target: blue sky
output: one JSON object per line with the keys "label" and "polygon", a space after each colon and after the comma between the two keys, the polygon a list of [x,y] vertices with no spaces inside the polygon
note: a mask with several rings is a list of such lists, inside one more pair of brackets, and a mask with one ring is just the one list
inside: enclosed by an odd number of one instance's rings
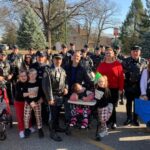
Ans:
{"label": "blue sky", "polygon": [[[121,14],[117,17],[122,23],[124,21],[128,12],[132,2],[132,0],[111,0],[114,1],[116,3],[119,9],[119,14]],[[113,34],[113,29],[109,29],[104,32],[106,33]],[[145,0],[142,0],[144,6],[145,8]]]}

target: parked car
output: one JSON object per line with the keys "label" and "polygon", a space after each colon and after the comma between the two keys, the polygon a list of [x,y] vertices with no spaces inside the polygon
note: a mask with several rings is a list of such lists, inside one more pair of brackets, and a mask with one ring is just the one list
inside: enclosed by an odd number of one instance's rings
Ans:
{"label": "parked car", "polygon": [[9,50],[9,46],[6,44],[0,44],[0,49],[5,50]]}

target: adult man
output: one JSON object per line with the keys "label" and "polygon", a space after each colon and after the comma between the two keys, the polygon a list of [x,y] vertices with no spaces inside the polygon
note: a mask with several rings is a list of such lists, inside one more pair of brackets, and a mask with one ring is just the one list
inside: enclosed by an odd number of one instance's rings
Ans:
{"label": "adult man", "polygon": [[13,101],[13,95],[15,95],[15,89],[14,91],[16,83],[18,74],[19,74],[19,70],[21,66],[23,60],[22,55],[19,54],[19,50],[17,45],[14,45],[12,49],[12,53],[9,54],[7,58],[8,61],[10,65],[10,69],[12,74],[11,82],[11,86],[12,88],[11,93],[9,93],[7,94],[12,96],[8,98],[10,98],[12,103],[13,103],[14,99]]}
{"label": "adult man", "polygon": [[59,53],[61,54],[63,58],[62,63],[62,67],[64,68],[69,64],[71,63],[71,54],[69,53],[68,52],[67,46],[64,44],[61,45],[62,51]]}
{"label": "adult man", "polygon": [[138,126],[139,126],[139,123],[137,115],[136,116],[135,112],[132,119],[132,100],[134,103],[134,99],[139,97],[140,95],[140,79],[142,70],[146,67],[147,63],[145,59],[140,57],[141,53],[141,47],[137,46],[135,46],[131,48],[131,56],[125,59],[122,64],[123,64],[125,75],[125,95],[127,99],[126,107],[127,115],[127,119],[124,123],[124,125],[127,125],[133,123],[133,125]]}
{"label": "adult man", "polygon": [[72,56],[75,50],[75,44],[74,43],[70,43],[70,50],[67,52],[70,53]]}
{"label": "adult man", "polygon": [[96,47],[95,50],[95,52],[93,56],[91,57],[93,61],[93,71],[95,72],[99,64],[102,60],[103,59],[101,55],[101,49],[98,47]]}
{"label": "adult man", "polygon": [[65,68],[67,76],[68,86],[69,87],[68,90],[68,94],[65,98],[64,107],[65,105],[65,112],[66,124],[67,128],[66,129],[66,133],[68,134],[70,133],[69,129],[69,125],[71,117],[70,110],[70,106],[68,102],[66,101],[68,100],[70,96],[72,91],[71,92],[72,86],[73,84],[78,83],[91,90],[94,86],[93,82],[88,75],[88,74],[84,68],[80,65],[81,56],[81,52],[79,51],[75,51],[72,57],[72,63],[70,64]]}
{"label": "adult man", "polygon": [[[114,46],[114,52],[117,60],[121,63],[124,61],[125,57],[121,52],[121,47],[119,45],[115,45],[117,46]],[[124,105],[124,101],[123,100],[124,96],[124,92],[121,93],[123,94],[119,95],[120,97],[120,102],[119,103],[120,105]]]}
{"label": "adult man", "polygon": [[50,137],[55,141],[62,141],[62,138],[56,134],[58,133],[56,132],[61,132],[64,130],[60,128],[59,123],[59,118],[61,107],[63,103],[63,96],[67,94],[68,92],[68,86],[66,80],[66,75],[65,70],[61,67],[62,61],[62,56],[59,54],[55,54],[53,59],[53,63],[54,63],[51,67],[46,69],[43,76],[42,84],[43,90],[44,92],[49,105],[50,105],[51,117],[50,126]]}
{"label": "adult man", "polygon": [[90,78],[93,78],[92,74],[94,73],[92,72],[93,66],[93,60],[87,55],[87,51],[83,49],[81,50],[82,56],[80,61],[80,65],[85,69],[88,74]]}

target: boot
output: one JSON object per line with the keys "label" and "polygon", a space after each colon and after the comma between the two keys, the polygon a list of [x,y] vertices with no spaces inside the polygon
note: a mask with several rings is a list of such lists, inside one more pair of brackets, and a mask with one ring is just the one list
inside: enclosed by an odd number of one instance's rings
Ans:
{"label": "boot", "polygon": [[61,142],[62,140],[62,138],[57,134],[58,133],[54,131],[56,130],[51,130],[50,134],[50,138],[57,142]]}
{"label": "boot", "polygon": [[53,127],[53,123],[54,122],[50,121],[49,124],[50,138],[57,142],[61,142],[62,140],[63,139],[59,136],[57,134],[54,128]]}

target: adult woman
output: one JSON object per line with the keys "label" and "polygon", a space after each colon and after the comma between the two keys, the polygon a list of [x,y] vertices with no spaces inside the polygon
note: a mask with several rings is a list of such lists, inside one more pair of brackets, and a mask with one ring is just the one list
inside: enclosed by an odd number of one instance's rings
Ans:
{"label": "adult woman", "polygon": [[124,85],[124,80],[123,69],[121,63],[115,59],[115,57],[113,49],[109,47],[105,50],[105,54],[104,61],[98,65],[97,72],[101,73],[102,75],[106,75],[108,79],[108,86],[110,90],[111,94],[111,99],[110,101],[113,105],[113,110],[112,115],[109,121],[110,124],[111,122],[111,128],[114,129],[117,127],[116,122],[116,108],[118,100],[118,95],[122,93]]}

